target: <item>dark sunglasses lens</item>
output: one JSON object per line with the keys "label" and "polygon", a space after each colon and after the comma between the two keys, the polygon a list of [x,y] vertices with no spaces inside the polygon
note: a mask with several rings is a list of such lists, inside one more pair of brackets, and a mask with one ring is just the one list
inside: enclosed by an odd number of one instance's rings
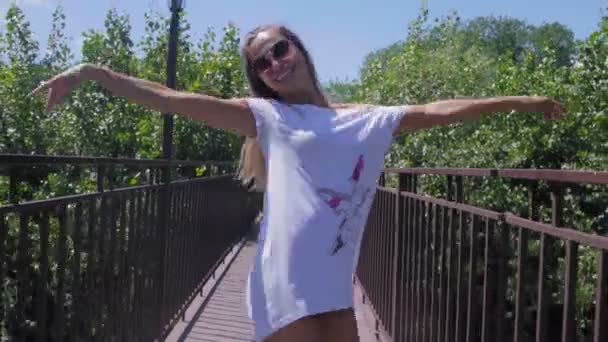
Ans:
{"label": "dark sunglasses lens", "polygon": [[273,54],[273,56],[276,60],[285,56],[289,50],[289,42],[285,40],[276,43],[274,47]]}
{"label": "dark sunglasses lens", "polygon": [[254,62],[254,69],[259,72],[263,72],[268,69],[271,65],[270,61],[266,58],[262,57],[263,58],[260,58]]}

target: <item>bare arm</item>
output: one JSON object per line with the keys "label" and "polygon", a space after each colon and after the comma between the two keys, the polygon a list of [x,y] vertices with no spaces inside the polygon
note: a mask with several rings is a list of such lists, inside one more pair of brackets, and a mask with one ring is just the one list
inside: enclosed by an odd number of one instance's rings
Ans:
{"label": "bare arm", "polygon": [[563,116],[564,108],[561,104],[545,97],[515,96],[500,97],[477,99],[461,99],[445,100],[422,105],[416,105],[404,106],[404,110],[408,112],[403,118],[400,123],[397,133],[409,130],[423,129],[438,126],[442,126],[461,122],[479,120],[483,114],[498,112],[509,112],[513,111],[520,112],[543,113],[547,119],[557,119]]}
{"label": "bare arm", "polygon": [[117,96],[125,97],[130,101],[150,109],[166,113],[178,113],[196,120],[202,121],[214,128],[229,129],[235,130],[243,135],[256,136],[256,130],[253,115],[244,99],[222,99],[214,97],[177,91],[160,84],[122,74],[108,69],[87,64],[76,67],[56,76],[33,91],[34,95],[44,90],[49,90],[47,110],[51,110],[56,105],[79,84],[84,81],[91,80],[99,82],[103,87]]}

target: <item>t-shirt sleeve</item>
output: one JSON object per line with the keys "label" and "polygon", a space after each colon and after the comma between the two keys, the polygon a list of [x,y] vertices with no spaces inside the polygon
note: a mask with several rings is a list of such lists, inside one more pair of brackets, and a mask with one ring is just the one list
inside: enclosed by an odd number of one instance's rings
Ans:
{"label": "t-shirt sleeve", "polygon": [[399,105],[397,106],[380,106],[376,107],[374,111],[371,119],[372,129],[382,131],[381,134],[385,134],[391,137],[394,135],[400,123],[402,118],[406,115],[407,111],[407,106],[403,105]]}
{"label": "t-shirt sleeve", "polygon": [[256,138],[262,145],[266,145],[268,140],[270,131],[278,115],[277,109],[271,100],[260,98],[247,98],[246,100],[250,109],[252,112],[255,122],[257,134]]}

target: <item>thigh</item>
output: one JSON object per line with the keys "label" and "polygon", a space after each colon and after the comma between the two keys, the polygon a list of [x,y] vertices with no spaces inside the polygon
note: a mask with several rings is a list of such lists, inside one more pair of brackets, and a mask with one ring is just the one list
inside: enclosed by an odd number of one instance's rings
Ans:
{"label": "thigh", "polygon": [[321,328],[322,328],[318,319],[312,316],[310,317],[305,317],[294,322],[277,331],[263,341],[265,342],[311,342],[322,341]]}
{"label": "thigh", "polygon": [[359,342],[359,337],[356,319],[353,308],[341,310],[322,314],[316,317],[321,323],[322,339],[323,342]]}

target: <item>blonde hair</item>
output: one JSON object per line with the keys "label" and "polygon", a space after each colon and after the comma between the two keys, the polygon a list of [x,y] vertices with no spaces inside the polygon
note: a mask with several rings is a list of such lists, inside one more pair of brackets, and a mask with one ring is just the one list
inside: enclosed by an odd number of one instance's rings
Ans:
{"label": "blonde hair", "polygon": [[239,164],[238,169],[238,177],[246,186],[255,186],[255,190],[264,190],[266,186],[267,176],[265,161],[265,159],[258,142],[255,137],[246,137],[244,142],[241,147]]}
{"label": "blonde hair", "polygon": [[[252,95],[257,97],[280,100],[281,96],[264,83],[253,66],[247,52],[249,46],[257,35],[260,32],[271,29],[276,29],[282,35],[297,47],[302,54],[306,62],[314,87],[324,100],[325,98],[320,85],[315,68],[309,53],[297,35],[286,27],[282,25],[262,25],[249,32],[245,38],[245,43],[242,48],[241,54],[244,61],[245,72]],[[267,183],[267,177],[266,162],[263,154],[256,137],[247,136],[244,141],[240,153],[240,158],[237,173],[238,179],[245,185],[259,191],[264,191]],[[356,105],[350,104],[334,104],[330,105],[329,101],[325,100],[327,106],[334,109],[351,107]]]}

